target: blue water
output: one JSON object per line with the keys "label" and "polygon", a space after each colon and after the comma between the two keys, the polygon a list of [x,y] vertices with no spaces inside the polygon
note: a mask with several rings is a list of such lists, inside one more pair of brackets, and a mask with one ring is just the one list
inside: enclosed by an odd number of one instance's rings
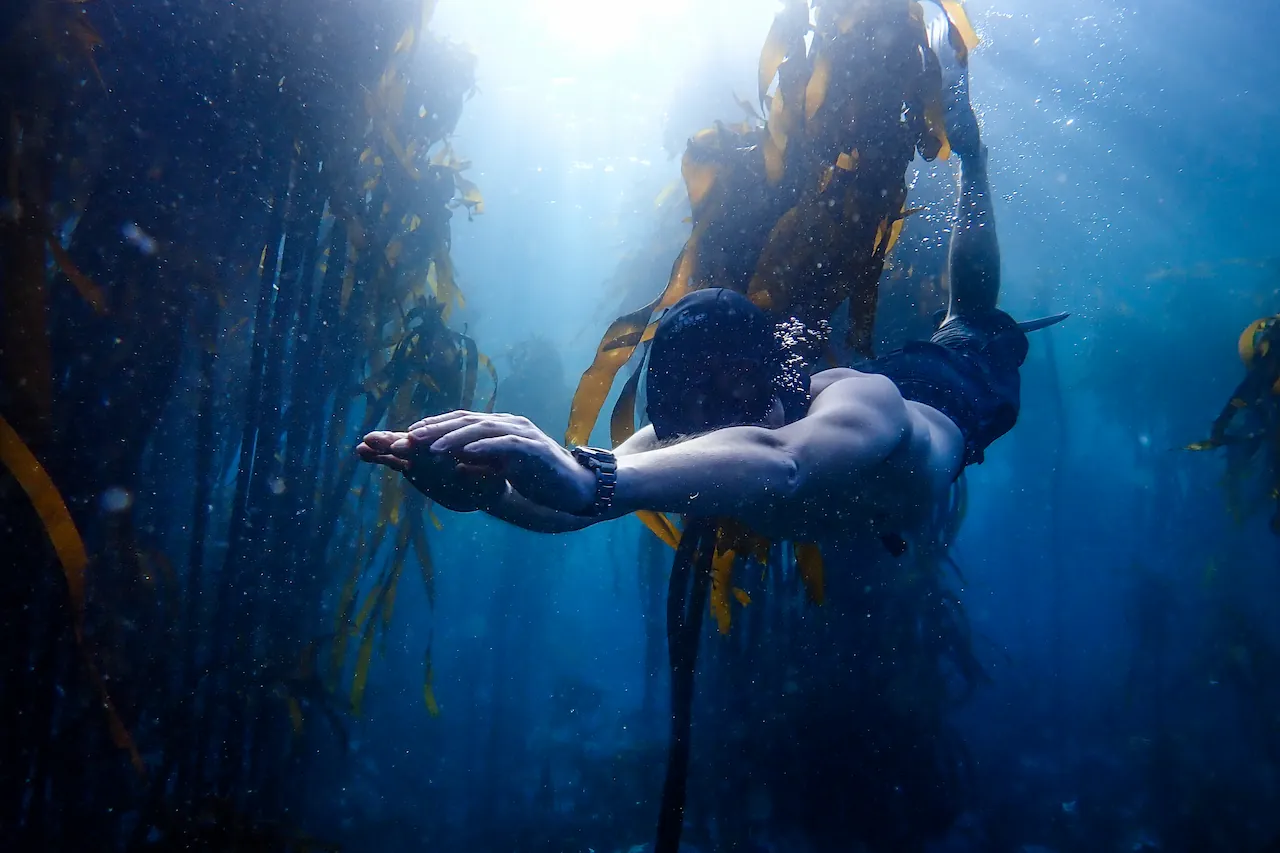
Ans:
{"label": "blue water", "polygon": [[[213,797],[258,820],[280,820],[350,851],[450,850],[459,853],[639,853],[652,847],[669,727],[663,598],[671,555],[631,518],[552,538],[441,509],[427,529],[435,571],[434,602],[418,579],[416,550],[379,637],[361,709],[349,708],[355,639],[299,724],[282,703],[321,683],[292,672],[302,645],[324,662],[345,625],[335,619],[360,528],[387,527],[376,499],[359,513],[338,476],[368,402],[364,357],[342,360],[380,332],[345,314],[319,354],[289,321],[254,328],[256,300],[288,302],[291,271],[272,278],[269,258],[311,243],[274,231],[294,168],[322,201],[334,170],[380,145],[356,89],[328,81],[375,80],[397,35],[371,29],[395,4],[326,4],[343,27],[300,47],[273,33],[291,51],[279,82],[241,7],[182,0],[159,7],[95,0],[87,13],[101,32],[100,75],[79,64],[69,89],[75,107],[52,122],[77,157],[56,156],[49,211],[71,256],[104,288],[113,312],[92,314],[50,261],[54,428],[21,420],[16,387],[0,392],[0,408],[61,488],[89,549],[89,641],[83,646],[46,530],[4,474],[4,529],[40,573],[6,572],[0,711],[38,736],[2,754],[0,781],[23,802],[0,805],[0,831],[53,848],[82,832],[111,850],[155,850],[181,836],[155,814],[196,813]],[[1070,320],[1031,337],[1019,424],[966,473],[967,510],[944,582],[965,610],[985,677],[963,702],[945,701],[905,748],[844,698],[780,631],[761,631],[742,607],[728,636],[705,630],[684,851],[749,853],[1089,853],[1107,851],[1254,853],[1280,850],[1280,538],[1267,530],[1268,507],[1238,522],[1228,508],[1221,454],[1191,453],[1243,374],[1236,337],[1253,319],[1280,312],[1278,53],[1274,2],[967,0],[981,43],[971,58],[971,93],[989,155],[1003,267],[1002,307],[1018,318],[1070,311]],[[556,439],[565,433],[571,396],[609,321],[658,294],[686,231],[679,158],[688,137],[717,120],[741,120],[735,96],[755,100],[758,58],[777,0],[438,0],[430,30],[475,52],[476,84],[450,142],[485,197],[482,215],[453,212],[450,253],[465,300],[447,320],[494,363],[500,408],[528,416]],[[914,161],[906,172],[913,205],[899,255],[937,260],[948,237],[957,163]],[[106,734],[100,706],[112,694],[150,772],[138,781]],[[322,138],[327,164],[289,154],[299,116],[346,128]],[[348,503],[328,550],[309,545],[327,485]],[[891,257],[884,304],[919,325],[924,316]],[[6,246],[31,190],[10,180],[0,197]],[[387,546],[352,587],[365,602],[394,557]],[[896,684],[885,706],[930,709],[931,698]],[[336,207],[317,203],[311,226],[328,245]],[[784,812],[785,791],[804,790],[813,821]],[[310,431],[290,418],[310,404],[329,428]],[[29,123],[9,142],[27,157],[40,138]],[[145,573],[118,558],[136,531]],[[273,71],[265,89],[242,78],[255,61]],[[302,91],[322,104],[272,112]],[[231,499],[244,486],[250,510],[236,522]],[[192,512],[210,524],[195,549]],[[371,496],[391,480],[353,480]],[[304,16],[306,3],[262,6]],[[300,458],[315,483],[290,479]],[[313,275],[316,294],[343,279]],[[262,385],[283,364],[273,400]],[[886,322],[880,348],[902,342]],[[260,357],[274,329],[277,361]],[[147,323],[111,325],[134,309]],[[656,271],[632,280],[638,256]],[[437,717],[423,689],[428,662]],[[591,443],[610,441],[603,415]],[[741,663],[763,659],[758,682]]]}
{"label": "blue water", "polygon": [[[968,581],[962,594],[992,680],[958,716],[977,763],[975,805],[940,850],[1239,850],[1223,836],[1170,835],[1174,814],[1230,824],[1252,840],[1277,834],[1275,765],[1261,757],[1262,743],[1276,743],[1274,724],[1254,722],[1209,661],[1213,610],[1224,600],[1237,603],[1272,641],[1280,552],[1259,516],[1240,527],[1229,522],[1218,485],[1222,461],[1177,450],[1200,436],[1242,372],[1233,345],[1241,327],[1280,306],[1274,260],[1277,183],[1270,150],[1280,125],[1274,93],[1280,63],[1269,35],[1275,10],[1258,1],[1219,8],[1185,2],[972,2],[966,5],[984,41],[972,61],[972,96],[989,146],[1004,267],[1003,305],[1017,316],[1065,309],[1073,319],[1036,340],[1025,368],[1023,420],[969,476],[971,507],[954,554]],[[491,351],[536,331],[558,345],[569,385],[586,365],[611,308],[599,290],[623,252],[647,239],[654,197],[678,172],[662,147],[660,115],[674,104],[689,105],[688,132],[717,116],[737,116],[725,91],[752,92],[754,59],[775,4],[687,4],[726,28],[715,44],[681,30],[695,12],[674,4],[632,9],[614,24],[610,3],[568,12],[573,38],[540,27],[550,16],[497,3],[443,3],[436,26],[469,41],[480,55],[479,94],[468,106],[458,134],[487,193],[487,216],[455,227],[455,256],[466,283],[472,327]],[[403,706],[416,687],[409,667],[401,690],[385,679],[372,698],[376,722],[366,737],[384,772],[425,781],[400,752],[426,744],[443,769],[424,774],[458,821],[481,820],[486,808],[474,800],[470,739],[492,698],[475,677],[496,664],[490,634],[507,622],[519,641],[506,651],[532,670],[532,695],[509,723],[534,733],[531,752],[557,751],[557,737],[583,737],[618,748],[631,736],[616,719],[639,708],[641,631],[628,560],[634,536],[622,523],[557,540],[529,538],[478,519],[449,519],[439,558],[443,579],[435,636],[443,717],[429,724]],[[540,700],[560,678],[583,679],[601,690],[599,717],[580,725],[550,722]],[[488,613],[495,579],[525,571],[539,578],[536,605]],[[1153,587],[1164,590],[1154,620],[1165,622],[1158,663],[1145,659],[1136,624]],[[386,809],[407,808],[396,783],[383,781],[368,792]],[[1065,431],[1059,428],[1051,386],[1061,384]],[[635,841],[603,837],[594,849],[624,849]],[[583,799],[609,803],[607,792],[580,791]],[[999,839],[983,821],[1006,826]],[[1059,377],[1046,363],[1051,345]]]}

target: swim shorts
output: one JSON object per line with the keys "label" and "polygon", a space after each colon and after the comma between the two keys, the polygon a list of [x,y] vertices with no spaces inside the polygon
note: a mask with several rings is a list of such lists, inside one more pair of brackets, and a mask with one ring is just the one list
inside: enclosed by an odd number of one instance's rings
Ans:
{"label": "swim shorts", "polygon": [[956,424],[964,438],[964,465],[983,462],[985,448],[1014,427],[1020,411],[1020,384],[1019,369],[1026,357],[1028,346],[1026,335],[1009,315],[997,309],[975,317],[956,317],[939,328],[928,341],[917,341],[857,367],[865,372],[885,375],[895,383],[903,397],[929,406],[941,412]]}

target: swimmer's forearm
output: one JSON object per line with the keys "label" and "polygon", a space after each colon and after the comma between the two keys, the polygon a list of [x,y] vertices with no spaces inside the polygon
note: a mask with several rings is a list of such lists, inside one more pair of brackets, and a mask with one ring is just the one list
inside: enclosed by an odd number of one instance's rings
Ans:
{"label": "swimmer's forearm", "polygon": [[617,514],[646,510],[703,516],[731,515],[747,522],[767,519],[796,492],[798,466],[775,431],[757,427],[732,427],[671,445],[619,458],[614,508]]}
{"label": "swimmer's forearm", "polygon": [[987,173],[987,149],[982,145],[977,154],[963,160],[961,166],[961,189],[955,217],[949,255],[950,301],[948,315],[983,313],[995,308],[1000,290],[1000,254],[996,230],[992,198]]}
{"label": "swimmer's forearm", "polygon": [[537,533],[554,534],[570,532],[582,529],[606,518],[578,516],[548,508],[527,499],[508,485],[506,491],[498,500],[485,509],[486,513],[497,519],[529,531]]}

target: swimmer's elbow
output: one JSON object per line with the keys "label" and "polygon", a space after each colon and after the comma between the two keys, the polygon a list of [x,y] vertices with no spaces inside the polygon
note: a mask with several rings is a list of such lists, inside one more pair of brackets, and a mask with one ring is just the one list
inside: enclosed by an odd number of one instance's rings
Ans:
{"label": "swimmer's elbow", "polygon": [[796,497],[802,491],[805,481],[801,449],[778,430],[750,427],[744,429],[743,436],[750,446],[749,451],[744,457],[754,459],[758,480],[764,487],[764,496],[768,501],[786,502]]}

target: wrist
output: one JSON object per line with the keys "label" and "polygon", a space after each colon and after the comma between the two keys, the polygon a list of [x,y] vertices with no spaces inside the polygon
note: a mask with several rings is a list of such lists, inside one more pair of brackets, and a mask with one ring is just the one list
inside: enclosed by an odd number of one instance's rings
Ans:
{"label": "wrist", "polygon": [[496,490],[491,496],[479,503],[476,510],[491,514],[509,499],[514,490],[509,481],[504,479],[500,488]]}
{"label": "wrist", "polygon": [[611,451],[587,446],[576,446],[570,450],[577,470],[573,479],[575,489],[574,502],[569,511],[575,515],[598,516],[608,513],[612,508],[617,480],[617,458]]}

